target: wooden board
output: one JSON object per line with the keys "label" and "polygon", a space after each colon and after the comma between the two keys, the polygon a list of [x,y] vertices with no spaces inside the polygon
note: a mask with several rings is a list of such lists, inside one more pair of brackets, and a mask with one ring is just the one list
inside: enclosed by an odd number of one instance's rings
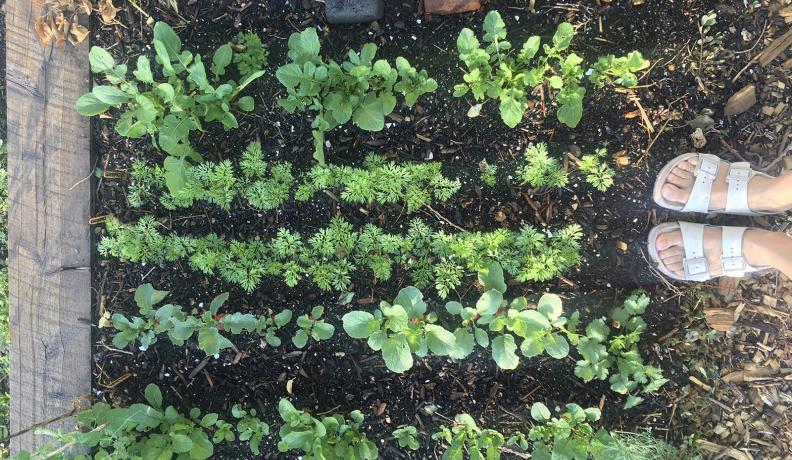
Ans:
{"label": "wooden board", "polygon": [[[80,116],[74,109],[75,100],[90,88],[87,42],[77,47],[67,45],[65,50],[43,51],[33,28],[41,3],[29,0],[9,0],[5,5],[6,15],[9,203],[9,287],[11,346],[10,390],[11,394],[11,434],[70,411],[77,397],[89,397],[91,388],[91,242],[89,224],[91,197],[90,119]],[[31,432],[13,439],[11,453],[34,448],[47,439]],[[74,420],[63,420],[47,428],[73,428]]]}

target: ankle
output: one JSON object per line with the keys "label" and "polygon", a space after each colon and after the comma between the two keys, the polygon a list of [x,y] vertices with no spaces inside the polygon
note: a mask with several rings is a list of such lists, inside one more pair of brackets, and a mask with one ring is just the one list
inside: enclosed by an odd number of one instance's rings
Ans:
{"label": "ankle", "polygon": [[784,233],[778,232],[770,232],[752,229],[747,229],[744,235],[743,244],[743,252],[746,262],[753,266],[769,266],[778,268],[779,257],[785,257],[785,251],[780,249],[792,245],[792,239]]}
{"label": "ankle", "polygon": [[784,176],[780,176],[769,179],[763,184],[756,188],[756,194],[754,201],[759,205],[758,209],[775,212],[782,212],[792,208],[792,202],[789,198],[790,189],[789,188],[789,178]]}

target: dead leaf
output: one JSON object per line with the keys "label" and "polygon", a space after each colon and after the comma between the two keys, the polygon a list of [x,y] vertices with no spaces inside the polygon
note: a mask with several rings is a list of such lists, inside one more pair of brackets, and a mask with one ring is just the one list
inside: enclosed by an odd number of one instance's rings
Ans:
{"label": "dead leaf", "polygon": [[86,39],[89,34],[89,30],[85,27],[76,23],[71,26],[69,40],[72,45],[76,45],[80,43]]}
{"label": "dead leaf", "polygon": [[99,5],[99,10],[101,21],[105,24],[109,24],[114,22],[117,14],[118,9],[114,6],[112,0],[100,0]]}
{"label": "dead leaf", "polygon": [[54,36],[54,32],[50,26],[45,18],[37,18],[35,22],[34,27],[40,41],[42,47],[47,47],[51,41]]}
{"label": "dead leaf", "polygon": [[724,109],[724,114],[727,116],[737,115],[743,113],[752,107],[757,101],[755,86],[750,83],[729,98]]}
{"label": "dead leaf", "polygon": [[480,114],[481,110],[483,106],[483,103],[479,103],[481,104],[476,104],[470,107],[470,108],[467,113],[467,116],[471,118],[478,117]]}
{"label": "dead leaf", "polygon": [[707,142],[706,138],[702,129],[697,127],[690,136],[692,141],[695,148],[701,148],[705,146]]}

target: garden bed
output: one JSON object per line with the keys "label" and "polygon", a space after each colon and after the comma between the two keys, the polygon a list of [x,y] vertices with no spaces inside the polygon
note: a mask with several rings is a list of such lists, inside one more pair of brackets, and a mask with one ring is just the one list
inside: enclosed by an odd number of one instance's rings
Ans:
{"label": "garden bed", "polygon": [[[390,234],[404,235],[416,217],[433,230],[451,234],[519,229],[526,224],[552,236],[571,224],[581,225],[580,264],[547,280],[521,282],[507,275],[507,298],[526,296],[533,304],[547,291],[563,297],[564,315],[579,310],[583,325],[610,312],[639,287],[652,299],[643,319],[648,323],[639,348],[645,362],[659,368],[670,381],[630,410],[623,409],[625,397],[611,390],[607,380],[585,382],[574,374],[576,356],[523,358],[515,370],[500,369],[488,351],[478,348],[463,360],[429,355],[401,374],[388,370],[380,354],[345,333],[342,317],[351,310],[372,311],[415,280],[398,263],[389,279],[375,282],[370,270],[354,270],[342,289],[322,290],[307,277],[290,287],[278,276],[267,276],[247,289],[223,276],[202,274],[184,258],[135,264],[107,254],[95,254],[92,269],[94,304],[93,386],[98,399],[120,406],[141,401],[146,385],[158,384],[169,404],[227,415],[234,404],[254,409],[275,428],[281,397],[315,414],[363,412],[362,430],[378,445],[381,458],[440,458],[442,449],[428,437],[457,413],[469,413],[480,425],[506,433],[528,430],[532,403],[541,402],[552,408],[570,403],[603,409],[602,426],[614,431],[652,431],[655,436],[677,446],[702,429],[695,415],[679,418],[700,355],[689,331],[702,329],[701,314],[692,312],[696,293],[682,292],[657,277],[645,257],[646,234],[653,225],[676,218],[650,203],[650,188],[661,165],[678,154],[695,150],[689,134],[709,116],[706,151],[722,152],[719,136],[741,145],[777,148],[776,139],[747,140],[742,127],[755,121],[759,107],[731,119],[721,116],[724,101],[747,83],[765,78],[758,65],[732,83],[732,77],[754,57],[749,51],[773,19],[766,10],[699,0],[677,5],[615,1],[598,7],[584,2],[538,4],[530,13],[524,1],[490,1],[483,11],[463,15],[425,16],[413,2],[387,1],[384,19],[370,24],[326,25],[321,1],[179,2],[177,12],[153,0],[124,5],[109,25],[95,19],[90,41],[131,67],[141,54],[152,58],[152,24],[165,21],[177,31],[184,47],[207,57],[241,31],[258,32],[269,54],[266,72],[244,91],[256,101],[253,112],[235,112],[240,127],[226,131],[215,122],[190,138],[207,162],[229,159],[236,165],[249,143],[259,141],[267,162],[289,162],[296,177],[314,165],[311,119],[304,113],[287,114],[276,102],[286,92],[275,76],[277,67],[287,64],[288,36],[310,27],[318,32],[323,57],[341,60],[349,49],[358,50],[368,41],[378,44],[377,57],[393,62],[400,55],[437,81],[438,90],[422,96],[413,108],[398,104],[380,132],[367,132],[348,124],[325,133],[327,163],[359,167],[369,151],[401,164],[439,162],[444,176],[461,183],[450,201],[435,200],[411,213],[399,203],[360,205],[338,197],[338,191],[318,192],[308,202],[289,198],[271,210],[261,210],[238,196],[226,207],[199,201],[188,207],[169,209],[153,197],[130,205],[133,161],[143,159],[156,166],[166,158],[146,137],[131,139],[116,133],[117,112],[92,118],[92,142],[99,164],[93,190],[96,240],[114,236],[101,223],[115,219],[130,226],[146,215],[154,218],[157,233],[199,238],[213,233],[227,240],[271,240],[284,228],[309,238],[339,215],[357,231],[369,223]],[[451,95],[463,74],[456,38],[465,26],[480,36],[486,11],[499,10],[515,47],[534,34],[550,40],[559,24],[567,21],[578,29],[570,48],[591,62],[597,56],[640,51],[649,62],[634,89],[588,89],[582,120],[574,130],[556,120],[554,104],[535,105],[516,128],[508,128],[498,116],[497,101],[487,100],[476,118],[467,116],[476,100]],[[258,333],[231,336],[234,347],[208,357],[195,339],[176,347],[163,336],[143,352],[136,343],[119,348],[110,315],[139,316],[134,291],[144,282],[169,293],[166,300],[200,314],[217,294],[230,293],[223,311],[268,316],[290,308],[294,318],[325,305],[324,320],[336,326],[333,338],[298,348],[291,341],[297,330],[294,320],[278,332],[284,344],[273,348]],[[570,175],[569,185],[556,189],[526,185],[518,177],[526,148],[544,142]],[[602,148],[608,152],[599,159],[615,169],[614,185],[603,193],[581,179],[574,159]],[[421,289],[431,309],[440,312],[449,299],[474,304],[484,288],[473,272],[465,272],[457,286],[442,298],[433,286]],[[423,441],[417,453],[400,449],[391,435],[395,427],[415,424]],[[216,445],[214,458],[257,458],[243,442]],[[261,442],[265,459],[278,457],[276,429]],[[497,168],[495,186],[482,184],[482,161]],[[702,33],[702,17],[717,12],[717,24]],[[766,165],[776,157],[758,155],[750,159]],[[718,38],[715,44],[696,45],[708,36]],[[773,95],[762,93],[762,106]]]}

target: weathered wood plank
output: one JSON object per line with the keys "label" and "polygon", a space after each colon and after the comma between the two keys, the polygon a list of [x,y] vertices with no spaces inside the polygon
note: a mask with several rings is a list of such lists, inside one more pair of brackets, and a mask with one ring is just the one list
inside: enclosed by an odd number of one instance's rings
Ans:
{"label": "weathered wood plank", "polygon": [[[74,110],[75,100],[89,89],[88,45],[67,46],[64,51],[44,52],[33,29],[40,2],[28,0],[9,0],[6,5],[9,207],[9,284],[11,347],[11,433],[71,411],[77,398],[91,396],[91,322],[90,231],[89,224],[91,196],[90,180],[85,180],[91,173],[89,121]],[[30,433],[12,440],[12,452],[33,449],[47,439]],[[73,428],[73,420],[63,420],[53,427]]]}

